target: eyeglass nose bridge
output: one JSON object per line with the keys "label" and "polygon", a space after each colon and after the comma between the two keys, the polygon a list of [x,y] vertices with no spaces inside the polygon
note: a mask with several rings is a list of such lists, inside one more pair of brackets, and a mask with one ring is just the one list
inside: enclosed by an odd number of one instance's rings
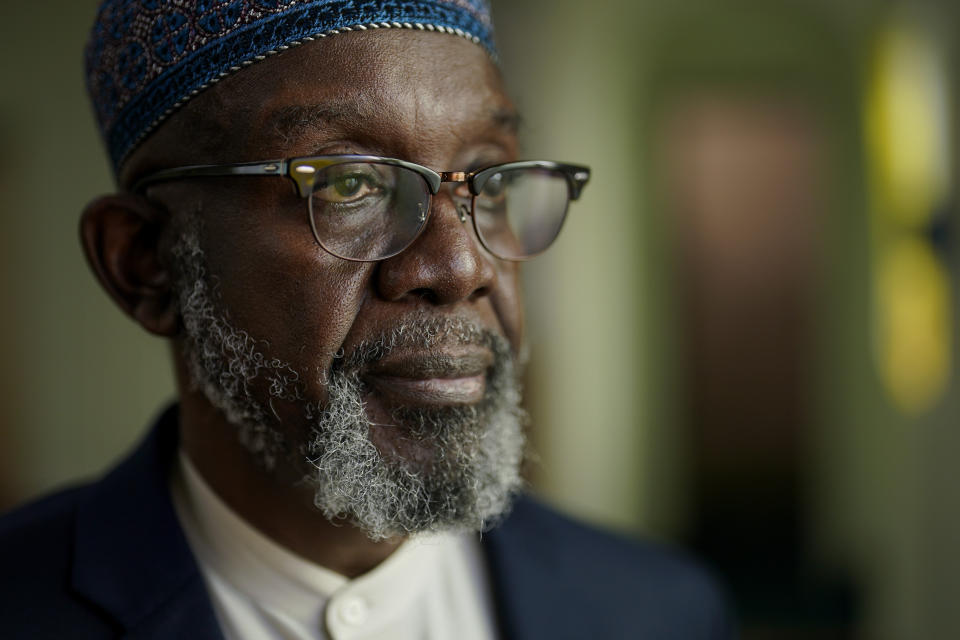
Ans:
{"label": "eyeglass nose bridge", "polygon": [[454,172],[440,172],[441,182],[447,182],[462,183],[468,181],[468,173],[460,171]]}
{"label": "eyeglass nose bridge", "polygon": [[[471,174],[463,171],[448,171],[446,172],[439,172],[440,180],[433,194],[435,197],[439,191],[439,188],[443,183],[466,184],[470,187],[472,196],[475,197],[472,193]],[[461,223],[466,223],[468,218],[472,217],[472,197],[470,204],[462,201],[458,202],[454,195],[454,206]]]}
{"label": "eyeglass nose bridge", "polygon": [[[468,197],[451,193],[450,200],[461,223],[466,223],[468,219],[473,217],[473,200],[476,198],[472,194]],[[426,213],[420,204],[420,223],[426,222]],[[430,194],[431,202],[430,207],[433,206],[432,201],[439,196],[439,188],[436,193]],[[444,182],[461,183],[465,183],[466,181],[451,180]]]}

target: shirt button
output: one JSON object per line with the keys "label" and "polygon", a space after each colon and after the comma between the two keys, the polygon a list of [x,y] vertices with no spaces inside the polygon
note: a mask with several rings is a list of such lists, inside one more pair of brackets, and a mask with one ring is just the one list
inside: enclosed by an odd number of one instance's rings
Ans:
{"label": "shirt button", "polygon": [[368,619],[369,611],[366,602],[362,599],[357,597],[353,597],[344,600],[339,609],[338,614],[343,623],[352,626],[358,626],[363,624]]}

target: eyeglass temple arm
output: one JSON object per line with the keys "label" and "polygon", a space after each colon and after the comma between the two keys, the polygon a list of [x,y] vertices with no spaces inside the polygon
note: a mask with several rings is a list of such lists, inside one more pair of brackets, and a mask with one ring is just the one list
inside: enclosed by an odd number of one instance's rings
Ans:
{"label": "eyeglass temple arm", "polygon": [[160,182],[188,177],[198,177],[244,175],[277,175],[286,176],[288,171],[287,163],[284,159],[275,161],[261,162],[239,163],[223,165],[196,165],[163,170],[148,175],[136,182],[130,190],[134,193],[141,193],[148,186]]}

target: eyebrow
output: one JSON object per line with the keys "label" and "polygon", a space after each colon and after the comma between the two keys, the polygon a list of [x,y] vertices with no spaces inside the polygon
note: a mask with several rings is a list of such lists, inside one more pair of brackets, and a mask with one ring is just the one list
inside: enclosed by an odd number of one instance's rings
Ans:
{"label": "eyebrow", "polygon": [[516,109],[509,107],[500,107],[491,111],[491,118],[497,127],[511,134],[515,135],[519,133],[520,129],[525,121]]}
{"label": "eyebrow", "polygon": [[[363,108],[359,103],[351,102],[285,106],[275,111],[269,118],[276,136],[285,143],[297,138],[310,128],[337,125],[349,128],[358,128],[380,114]],[[517,135],[524,120],[513,107],[497,107],[487,111],[488,118],[495,128],[512,135]]]}
{"label": "eyebrow", "polygon": [[288,143],[311,128],[329,125],[336,122],[348,124],[352,122],[361,122],[365,119],[361,109],[355,104],[336,104],[293,105],[280,108],[273,113],[270,118],[274,132],[284,143]]}

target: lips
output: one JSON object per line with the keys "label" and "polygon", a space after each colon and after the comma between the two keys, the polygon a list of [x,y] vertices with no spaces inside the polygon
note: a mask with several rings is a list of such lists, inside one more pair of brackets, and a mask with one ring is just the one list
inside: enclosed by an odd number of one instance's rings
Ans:
{"label": "lips", "polygon": [[493,354],[488,350],[471,348],[428,353],[418,352],[393,352],[385,358],[376,362],[368,369],[363,378],[375,392],[398,405],[456,405],[477,403],[482,399],[486,390],[487,372],[493,363]]}

